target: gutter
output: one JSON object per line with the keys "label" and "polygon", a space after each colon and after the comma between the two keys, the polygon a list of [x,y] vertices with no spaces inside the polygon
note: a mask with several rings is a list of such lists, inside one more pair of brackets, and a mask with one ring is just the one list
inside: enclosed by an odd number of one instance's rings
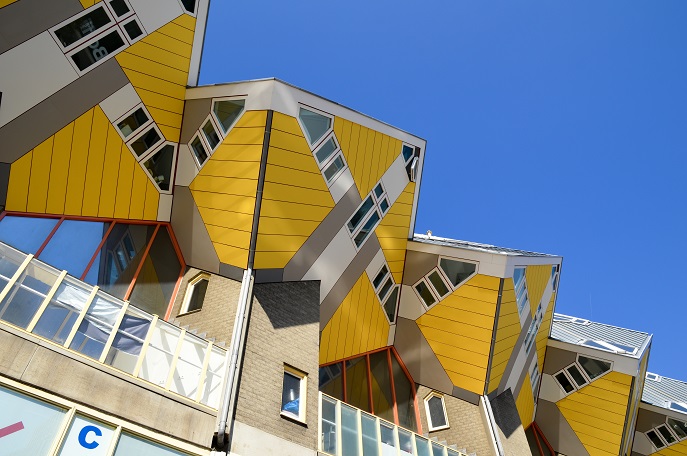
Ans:
{"label": "gutter", "polygon": [[505,454],[500,437],[498,433],[497,427],[489,399],[487,396],[481,396],[480,404],[487,418],[487,424],[489,428],[489,432],[491,439],[492,443],[496,456],[505,456]]}
{"label": "gutter", "polygon": [[229,454],[229,440],[231,436],[231,431],[227,432],[228,425],[233,423],[238,393],[238,382],[243,355],[247,338],[248,320],[250,314],[252,302],[254,278],[254,270],[253,270],[262,197],[264,185],[273,114],[273,110],[268,110],[261,157],[256,198],[246,270],[244,272],[239,296],[236,316],[231,341],[231,349],[228,367],[224,382],[221,405],[218,416],[219,420],[215,447]]}

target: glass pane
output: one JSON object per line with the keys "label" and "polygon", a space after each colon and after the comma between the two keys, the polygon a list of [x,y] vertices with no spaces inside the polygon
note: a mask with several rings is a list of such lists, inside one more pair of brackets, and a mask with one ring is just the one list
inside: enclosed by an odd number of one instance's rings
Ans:
{"label": "glass pane", "polygon": [[455,288],[456,287],[476,271],[476,266],[475,264],[442,258],[439,265]]}
{"label": "glass pane", "polygon": [[380,298],[381,299],[385,299],[384,298],[393,285],[393,281],[390,277],[385,283],[383,287],[380,290],[378,294]]}
{"label": "glass pane", "polygon": [[381,219],[378,212],[375,210],[368,220],[363,226],[355,237],[354,239],[356,246],[360,247],[366,239],[376,225]]}
{"label": "glass pane", "polygon": [[187,11],[193,13],[195,9],[196,0],[181,0],[183,5],[186,10]]}
{"label": "glass pane", "polygon": [[144,165],[150,175],[161,191],[166,191],[170,190],[172,175],[172,168],[174,160],[175,152],[174,146],[167,144],[145,161]]}
{"label": "glass pane", "polygon": [[70,348],[94,359],[99,359],[110,335],[113,331],[113,327],[122,309],[123,303],[110,297],[103,293],[98,292],[93,302],[87,311],[84,319],[79,326],[76,334],[70,345]]}
{"label": "glass pane", "polygon": [[113,52],[124,46],[124,42],[118,32],[113,31],[71,56],[72,59],[80,70],[84,70]]}
{"label": "glass pane", "polygon": [[430,306],[436,302],[436,300],[426,284],[423,280],[415,286],[415,288],[427,306]]}
{"label": "glass pane", "polygon": [[207,160],[208,156],[204,146],[199,138],[195,137],[193,141],[191,142],[190,146],[193,153],[199,165],[202,165]]}
{"label": "glass pane", "polygon": [[367,214],[374,205],[374,203],[371,197],[368,197],[361,206],[351,218],[347,225],[350,232],[353,233],[358,226],[362,221]]}
{"label": "glass pane", "polygon": [[59,269],[66,270],[75,277],[80,278],[91,260],[110,225],[110,222],[96,222],[76,220],[64,220],[40,255],[39,259]]}
{"label": "glass pane", "polygon": [[109,2],[109,3],[116,15],[119,17],[129,12],[129,8],[124,0],[113,0]]}
{"label": "glass pane", "polygon": [[337,429],[336,406],[336,402],[328,398],[323,396],[321,404],[322,413],[321,420],[322,436],[321,447],[322,451],[332,455],[337,455]]}
{"label": "glass pane", "polygon": [[376,197],[379,198],[384,192],[384,190],[381,184],[379,184],[375,187],[374,192]]}
{"label": "glass pane", "polygon": [[143,33],[141,29],[135,20],[133,20],[123,25],[123,27],[130,39],[133,40],[142,35]]}
{"label": "glass pane", "polygon": [[385,198],[381,200],[380,204],[380,208],[384,214],[385,213],[386,213],[389,207],[389,204],[386,198]]}
{"label": "glass pane", "polygon": [[205,355],[209,345],[205,341],[191,334],[187,333],[183,339],[174,375],[169,390],[193,399],[197,396]]}
{"label": "glass pane", "polygon": [[138,157],[140,157],[147,151],[152,147],[158,143],[162,139],[158,133],[156,129],[151,127],[151,128],[140,136],[130,144],[131,147]]}
{"label": "glass pane", "polygon": [[417,431],[416,418],[415,397],[413,387],[410,380],[406,375],[403,369],[396,358],[395,354],[392,352],[391,360],[392,362],[392,370],[394,381],[399,421],[399,425],[411,430]]}
{"label": "glass pane", "polygon": [[150,329],[151,319],[152,317],[130,306],[123,317],[116,334],[105,361],[105,363],[128,373],[133,373],[144,342],[147,334]]}
{"label": "glass pane", "polygon": [[58,222],[60,219],[45,218],[21,217],[6,215],[0,222],[0,241],[5,243],[23,252],[28,253],[35,254]]}
{"label": "glass pane", "polygon": [[610,371],[611,367],[610,363],[586,357],[581,355],[578,357],[578,361],[587,374],[588,374],[589,378],[593,380],[604,373]]}
{"label": "glass pane", "polygon": [[646,432],[646,435],[657,449],[659,449],[665,446],[665,445],[658,436],[654,430],[653,430]]}
{"label": "glass pane", "polygon": [[129,136],[135,132],[145,123],[149,120],[143,109],[139,108],[131,114],[118,123],[117,125],[120,130],[125,138]]}
{"label": "glass pane", "polygon": [[42,314],[32,332],[47,339],[51,340],[59,344],[63,344],[66,340],[72,329],[80,313],[87,301],[93,288],[70,277],[68,275],[59,286],[55,294]]}
{"label": "glass pane", "polygon": [[22,263],[26,259],[26,255],[6,245],[0,244],[0,290],[4,290],[5,286],[9,283],[9,281],[19,268]]}
{"label": "glass pane", "polygon": [[103,7],[99,7],[81,17],[55,31],[55,34],[63,46],[67,47],[111,22]]}
{"label": "glass pane", "polygon": [[173,358],[180,335],[180,329],[159,320],[153,331],[152,337],[143,362],[139,376],[141,378],[163,387],[165,386]]}
{"label": "glass pane", "polygon": [[218,408],[221,391],[221,387],[226,368],[226,352],[218,347],[213,346],[211,350],[209,362],[202,393],[201,399],[201,403],[214,408]]}
{"label": "glass pane", "polygon": [[47,294],[56,280],[59,274],[57,270],[36,260],[32,260],[12,287],[0,304],[0,319],[19,327],[25,329],[31,321]]}
{"label": "glass pane", "polygon": [[358,429],[357,410],[342,404],[341,409],[342,435],[342,454],[346,456],[356,456],[359,454],[358,449]]}
{"label": "glass pane", "polygon": [[362,413],[361,414],[362,442],[363,448],[363,456],[378,456],[378,437],[377,426],[375,417]]}
{"label": "glass pane", "polygon": [[440,397],[434,396],[427,400],[430,417],[432,428],[436,428],[446,426],[446,421],[443,401],[442,401]]}
{"label": "glass pane", "polygon": [[520,283],[525,276],[525,268],[519,267],[521,268],[515,268],[513,277],[514,285],[517,288]]}
{"label": "glass pane", "polygon": [[209,281],[206,279],[202,279],[192,285],[191,294],[189,298],[187,312],[201,309],[203,304]]}
{"label": "glass pane", "polygon": [[665,425],[661,425],[656,428],[663,437],[665,441],[669,444],[676,442],[676,438],[673,436]]}
{"label": "glass pane", "polygon": [[308,141],[311,146],[315,144],[327,132],[331,126],[331,120],[330,118],[304,108],[300,108],[299,117],[305,129],[305,131]]}
{"label": "glass pane", "polygon": [[414,155],[414,151],[412,147],[405,145],[403,145],[402,152],[405,163],[406,162]]}
{"label": "glass pane", "polygon": [[666,419],[668,425],[681,440],[687,438],[687,423],[670,418]]}
{"label": "glass pane", "polygon": [[319,391],[323,392],[323,393],[343,401],[343,394],[342,371],[341,367],[343,363],[337,363],[331,365],[320,367],[319,372]]}
{"label": "glass pane", "polygon": [[412,434],[409,432],[399,428],[398,431],[399,446],[401,453],[413,454],[412,441]]}
{"label": "glass pane", "polygon": [[164,446],[160,444],[152,442],[136,436],[128,434],[123,432],[117,444],[114,454],[114,456],[186,456],[186,453],[181,452]]}
{"label": "glass pane", "polygon": [[375,289],[378,289],[383,280],[389,272],[387,267],[388,266],[384,265],[376,276],[373,281],[373,285]]}
{"label": "glass pane", "polygon": [[587,381],[575,365],[571,365],[567,370],[577,385],[577,386],[581,387],[587,383]]}
{"label": "glass pane", "polygon": [[416,445],[417,453],[418,456],[430,456],[430,451],[429,442],[428,440],[417,435],[415,435],[415,441]]}
{"label": "glass pane", "polygon": [[295,375],[285,371],[283,378],[282,398],[281,409],[282,412],[287,412],[296,417],[299,417],[300,409],[300,386],[301,378]]}
{"label": "glass pane", "polygon": [[15,431],[5,434],[0,440],[0,454],[17,456],[24,455],[47,455],[62,426],[62,422],[67,410],[0,386],[0,404],[2,404],[2,418],[0,425],[6,432]]}
{"label": "glass pane", "polygon": [[331,181],[334,176],[345,166],[341,154],[324,170],[324,176],[327,182]]}
{"label": "glass pane", "polygon": [[438,292],[439,296],[445,296],[449,291],[449,290],[442,278],[440,276],[438,272],[434,271],[428,276],[429,282],[433,285],[434,289]]}
{"label": "glass pane", "polygon": [[68,429],[58,453],[59,456],[66,456],[81,455],[86,453],[90,456],[104,456],[108,455],[115,428],[113,427],[84,416],[76,415]]}
{"label": "glass pane", "polygon": [[555,375],[555,377],[558,382],[563,389],[566,393],[569,393],[575,389],[572,384],[568,379],[566,375],[562,372],[559,373]]}
{"label": "glass pane", "polygon": [[206,138],[211,149],[215,149],[219,143],[220,139],[211,122],[209,120],[203,125],[202,130]]}
{"label": "glass pane", "polygon": [[380,432],[382,445],[382,456],[394,456],[397,454],[396,449],[396,441],[395,436],[394,427],[384,422],[380,422]]}
{"label": "glass pane", "polygon": [[347,402],[355,407],[365,411],[370,412],[368,382],[365,356],[345,361],[346,369],[346,382]]}
{"label": "glass pane", "polygon": [[370,355],[370,370],[372,377],[371,385],[372,391],[373,408],[376,415],[388,421],[394,422],[394,415],[393,410],[394,402],[391,387],[390,372],[390,368],[388,360],[388,350],[384,350]]}
{"label": "glass pane", "polygon": [[139,264],[145,249],[155,229],[155,225],[145,225],[116,223],[93,264],[86,275],[85,281],[98,286],[108,293],[123,299]]}
{"label": "glass pane", "polygon": [[396,286],[387,298],[384,304],[384,308],[385,312],[391,323],[395,322],[399,290],[400,286]]}
{"label": "glass pane", "polygon": [[242,113],[245,105],[245,100],[225,100],[223,101],[218,101],[214,103],[213,110],[225,135],[228,132],[231,126]]}
{"label": "glass pane", "polygon": [[443,451],[444,447],[441,445],[437,443],[432,442],[432,456],[443,456]]}
{"label": "glass pane", "polygon": [[148,255],[144,261],[131,296],[130,301],[138,307],[148,312],[162,316],[165,315],[181,271],[181,265],[167,229],[162,226],[158,231]]}
{"label": "glass pane", "polygon": [[337,148],[336,144],[332,136],[331,138],[324,143],[317,151],[315,155],[317,159],[320,164],[324,162],[328,158],[332,155],[332,154]]}

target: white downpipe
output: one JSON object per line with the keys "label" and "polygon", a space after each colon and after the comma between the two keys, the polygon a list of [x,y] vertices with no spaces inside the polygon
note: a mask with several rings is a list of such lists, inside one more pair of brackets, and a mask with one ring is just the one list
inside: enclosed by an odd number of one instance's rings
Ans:
{"label": "white downpipe", "polygon": [[239,297],[238,306],[232,336],[230,347],[231,347],[229,363],[225,379],[219,416],[220,419],[217,431],[217,447],[222,448],[225,442],[227,424],[233,422],[233,412],[237,394],[238,374],[245,343],[245,337],[247,325],[247,319],[250,312],[252,290],[253,286],[253,272],[251,268],[244,270]]}
{"label": "white downpipe", "polygon": [[491,406],[489,400],[488,396],[481,396],[480,403],[484,409],[486,413],[487,418],[487,422],[491,436],[491,439],[497,456],[506,456],[498,433],[497,427]]}

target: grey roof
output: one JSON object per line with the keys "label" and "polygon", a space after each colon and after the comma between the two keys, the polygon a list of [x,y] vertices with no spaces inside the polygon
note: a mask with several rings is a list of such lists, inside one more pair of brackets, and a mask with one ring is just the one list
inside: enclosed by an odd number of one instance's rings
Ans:
{"label": "grey roof", "polygon": [[512,256],[543,257],[560,258],[559,256],[522,250],[499,247],[492,245],[452,239],[439,237],[431,235],[424,235],[415,233],[412,240],[418,242],[438,245],[450,247],[474,250],[490,253],[501,254]]}
{"label": "grey roof", "polygon": [[[626,356],[638,358],[651,339],[651,335],[647,333],[591,321],[556,313],[554,315],[550,338],[557,340],[582,346],[590,346],[597,349],[611,351]],[[601,342],[612,345],[607,347],[597,342]]]}
{"label": "grey roof", "polygon": [[680,402],[687,406],[687,382],[666,377],[662,377],[655,374],[648,373],[645,383],[642,395],[642,401],[663,408],[669,408],[669,401]]}

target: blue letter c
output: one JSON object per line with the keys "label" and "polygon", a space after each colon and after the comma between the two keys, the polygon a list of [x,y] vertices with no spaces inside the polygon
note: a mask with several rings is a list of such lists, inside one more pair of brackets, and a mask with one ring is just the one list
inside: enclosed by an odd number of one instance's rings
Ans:
{"label": "blue letter c", "polygon": [[89,433],[92,432],[97,436],[102,436],[102,432],[97,426],[88,425],[83,427],[78,436],[78,440],[81,446],[87,449],[93,449],[100,445],[94,439],[89,443],[86,439]]}

